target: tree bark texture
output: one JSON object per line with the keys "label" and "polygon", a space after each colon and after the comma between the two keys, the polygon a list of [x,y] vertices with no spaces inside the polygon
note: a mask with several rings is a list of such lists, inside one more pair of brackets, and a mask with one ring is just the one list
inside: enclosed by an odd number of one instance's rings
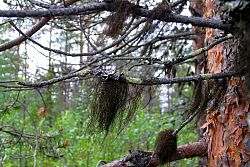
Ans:
{"label": "tree bark texture", "polygon": [[[208,166],[214,167],[221,166],[225,167],[229,166],[233,167],[248,166],[250,163],[250,134],[247,120],[249,119],[249,100],[246,95],[246,91],[248,91],[245,84],[244,77],[233,77],[227,80],[227,84],[223,87],[224,93],[210,101],[207,108],[206,122],[203,126],[208,144]],[[216,46],[209,50],[206,56],[207,61],[206,70],[209,73],[219,73],[235,69],[237,69],[237,58],[239,55],[239,41],[236,39],[232,39]],[[204,16],[208,18],[218,18],[219,1],[207,0],[205,2],[205,12]],[[206,34],[205,43],[210,43],[216,36],[220,36],[222,32],[216,29],[206,28]],[[208,84],[211,89],[217,81],[212,81]]]}

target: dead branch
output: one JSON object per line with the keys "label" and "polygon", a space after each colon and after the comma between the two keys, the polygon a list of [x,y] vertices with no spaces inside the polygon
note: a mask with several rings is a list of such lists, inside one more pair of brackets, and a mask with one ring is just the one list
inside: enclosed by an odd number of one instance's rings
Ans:
{"label": "dead branch", "polygon": [[[103,2],[101,3],[90,3],[82,7],[68,8],[55,8],[44,10],[0,10],[0,17],[51,17],[58,16],[84,14],[88,14],[88,12],[94,11],[98,12],[103,11],[108,11],[113,12],[114,7],[113,5],[108,3]],[[155,18],[156,19],[161,21],[170,22],[189,24],[192,24],[193,26],[197,26],[213,28],[217,28],[223,30],[230,30],[231,26],[231,25],[223,22],[222,20],[210,19],[199,17],[193,17],[195,16],[190,17],[172,13],[168,13]],[[138,6],[135,10],[130,13],[143,17],[145,17],[149,18],[151,14],[151,11]]]}
{"label": "dead branch", "polygon": [[[21,82],[22,81],[17,82],[17,84],[28,88],[32,87],[35,88],[39,88],[54,84],[59,82],[73,78],[78,77],[82,78],[90,75],[96,77],[98,77],[104,79],[111,79],[116,80],[122,82],[126,82],[130,84],[139,85],[154,85],[167,84],[171,84],[185,82],[189,82],[202,80],[217,79],[225,78],[235,76],[239,76],[243,74],[243,71],[237,72],[229,72],[214,74],[204,74],[174,78],[148,78],[144,79],[138,78],[129,77],[122,74],[110,74],[104,71],[98,70],[91,70],[85,69],[87,70],[83,70],[76,73],[70,74],[56,78],[50,79],[52,80],[42,81],[37,83]],[[7,85],[9,86],[10,89],[11,85]]]}
{"label": "dead branch", "polygon": [[[151,166],[155,166],[159,165],[159,160],[155,158],[151,158],[152,156],[152,152],[148,152],[137,150],[133,150],[135,151],[130,151],[130,154],[124,157],[117,160],[115,160],[109,163],[102,166],[103,167],[129,167],[133,166],[142,167],[146,167],[149,161]],[[205,156],[207,151],[207,145],[205,141],[199,141],[193,143],[180,146],[177,149],[177,153],[172,157],[171,161],[174,161],[186,158],[198,157]]]}
{"label": "dead branch", "polygon": [[[31,29],[26,32],[25,31],[26,36],[30,37],[43,27],[43,26],[47,24],[51,18],[52,17],[44,17],[36,23]],[[9,49],[20,44],[27,39],[25,36],[19,36],[19,37],[13,40],[7,42],[0,45],[0,52],[5,50],[8,49]],[[65,8],[66,7],[74,3],[79,0],[67,0],[61,5],[64,6],[65,4]]]}

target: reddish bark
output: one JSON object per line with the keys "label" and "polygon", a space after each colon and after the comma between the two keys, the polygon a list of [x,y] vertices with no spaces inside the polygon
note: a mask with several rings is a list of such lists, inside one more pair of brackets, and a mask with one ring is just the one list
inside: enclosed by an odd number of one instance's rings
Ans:
{"label": "reddish bark", "polygon": [[[205,134],[208,142],[208,166],[243,166],[250,163],[250,146],[249,148],[250,135],[248,131],[248,126],[247,119],[249,111],[249,101],[244,94],[246,90],[244,80],[239,77],[232,77],[228,82],[228,84],[225,90],[224,96],[220,97],[221,101],[217,107],[208,109],[207,114],[206,122],[203,127],[207,130]],[[236,69],[236,59],[238,55],[238,41],[235,40],[231,40],[218,45],[215,47],[208,51],[207,60],[207,71],[210,73],[219,73],[224,72],[230,69]],[[206,3],[206,10],[205,17],[218,17],[216,11],[218,5],[215,1],[207,0]],[[207,28],[206,31],[206,41],[204,42],[210,43],[213,38],[220,35],[221,32],[218,30]]]}

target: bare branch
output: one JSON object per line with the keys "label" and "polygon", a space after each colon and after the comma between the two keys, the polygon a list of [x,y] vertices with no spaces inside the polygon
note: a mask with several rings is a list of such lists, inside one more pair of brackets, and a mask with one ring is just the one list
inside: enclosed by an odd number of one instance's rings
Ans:
{"label": "bare branch", "polygon": [[213,40],[211,44],[202,48],[196,50],[192,52],[187,55],[185,55],[181,57],[179,57],[174,60],[170,62],[164,63],[166,65],[172,65],[177,64],[181,62],[183,62],[187,60],[195,57],[209,50],[215,46],[229,39],[231,39],[234,37],[230,34],[227,35],[227,36],[217,39]]}
{"label": "bare branch", "polygon": [[235,76],[237,75],[238,76],[242,74],[242,72],[228,72],[216,74],[204,74],[189,76],[174,78],[149,78],[145,79],[129,77],[122,74],[110,74],[104,71],[94,70],[90,70],[86,69],[88,70],[83,70],[79,72],[52,79],[47,81],[44,81],[37,83],[17,82],[19,85],[27,87],[34,87],[36,88],[43,87],[54,84],[58,82],[70,79],[76,77],[85,77],[89,75],[91,75],[105,79],[111,79],[116,80],[122,82],[126,82],[130,84],[139,85],[154,85],[169,84],[185,82],[188,82],[201,80],[218,79]]}
{"label": "bare branch", "polygon": [[105,3],[92,3],[79,8],[80,7],[74,8],[50,8],[46,10],[0,10],[0,17],[48,17],[63,16],[76,15],[80,14],[84,14],[85,12],[98,11],[104,10],[106,5],[108,5]]}
{"label": "bare branch", "polygon": [[[117,160],[111,162],[102,166],[103,167],[120,167],[129,166],[128,164],[132,165],[130,166],[145,167],[149,161],[152,166],[156,166],[159,165],[159,160],[155,158],[157,157],[151,158],[152,152],[147,152],[136,150],[135,151],[131,151],[130,154],[124,157]],[[206,155],[207,149],[207,144],[203,141],[198,141],[200,142],[195,142],[193,143],[180,146],[177,149],[177,154],[172,156],[171,161],[181,160],[179,159],[189,158]]]}
{"label": "bare branch", "polygon": [[[170,61],[161,61],[160,59],[149,57],[121,57],[120,55],[116,55],[110,58],[110,59],[115,60],[145,60],[151,62],[149,63],[142,63],[142,65],[147,64],[163,64],[167,66],[171,66],[184,62],[189,59],[193,58],[209,50],[215,46],[229,39],[231,39],[234,37],[230,34],[227,35],[227,36],[216,39],[213,40],[211,44],[202,48],[195,50],[188,54],[187,55],[179,56],[176,58]],[[164,39],[173,38],[175,37],[175,35],[168,35],[170,36],[165,36]],[[153,38],[152,43],[153,41],[155,42],[160,40],[157,38],[155,38],[154,40]],[[184,34],[185,33],[180,33],[182,34],[176,34],[176,36],[180,35]],[[193,32],[189,32],[185,34],[191,34]],[[150,42],[147,43],[150,43],[151,41]]]}
{"label": "bare branch", "polygon": [[57,8],[60,6],[52,5],[51,5],[44,3],[34,0],[27,0],[33,5],[34,5],[44,8],[48,9],[51,8]]}
{"label": "bare branch", "polygon": [[235,76],[239,76],[244,72],[224,72],[226,73],[208,74],[204,74],[189,76],[174,78],[150,78],[146,79],[132,78],[126,77],[126,79],[130,84],[143,85],[156,85],[167,84],[171,84],[185,82],[189,82],[203,80],[215,79],[219,79],[229,77]]}
{"label": "bare branch", "polygon": [[[92,56],[98,54],[100,54],[106,50],[116,45],[122,41],[125,38],[136,28],[143,22],[146,20],[144,19],[143,19],[136,24],[121,37],[116,41],[109,45],[101,49],[97,50],[97,48],[96,47],[96,51],[89,53],[70,53],[64,52],[60,50],[54,49],[49,48],[49,47],[44,46],[31,38],[28,36],[23,32],[11,21],[9,21],[9,22],[13,28],[17,31],[27,39],[29,40],[43,49],[49,51],[59,54],[62,54],[66,56],[76,57],[81,56]],[[115,49],[116,51],[122,47],[120,47]],[[114,52],[115,51],[112,51],[107,54],[110,54]],[[138,36],[135,36],[135,37],[131,39],[134,39]],[[125,46],[126,44],[122,45]]]}
{"label": "bare branch", "polygon": [[[113,12],[116,3],[109,3],[102,2],[98,3],[90,3],[81,7],[69,8],[55,8],[44,10],[0,10],[0,17],[50,17],[59,16],[84,14],[93,11],[99,12],[102,11],[108,11]],[[221,20],[210,19],[198,17],[190,17],[176,14],[172,13],[168,14],[166,12],[166,14],[157,18],[156,19],[167,22],[173,22],[180,23],[191,24],[194,26],[200,26],[204,27],[217,28],[223,30],[229,30],[230,26],[229,24],[226,24]],[[135,6],[136,6],[135,10],[132,13],[142,17],[150,17],[151,13],[151,11],[143,8],[140,6],[130,3]]]}
{"label": "bare branch", "polygon": [[[28,31],[24,34],[29,37],[35,33],[42,27],[54,16],[70,15],[83,14],[87,14],[92,11],[96,11],[97,12],[106,10],[112,12],[115,4],[102,2],[103,3],[90,3],[82,7],[72,8],[55,8],[44,10],[0,10],[0,17],[40,17],[45,16]],[[192,17],[184,16],[172,13],[166,14],[161,17],[155,19],[167,22],[174,22],[178,23],[191,24],[194,26],[200,26],[204,27],[217,28],[223,30],[229,30],[231,27],[231,25],[225,23],[221,20],[210,19],[198,17]],[[0,51],[3,51],[12,47],[18,45],[27,39],[26,37],[22,36],[13,40],[0,45]],[[143,8],[137,5],[137,7],[133,12],[133,14],[143,17],[150,17],[151,15],[150,10],[143,9]],[[66,1],[66,6],[71,5],[78,0],[70,0]]]}
{"label": "bare branch", "polygon": [[[43,27],[45,25],[46,25],[51,18],[52,17],[44,17],[36,23],[31,29],[26,32],[25,31],[26,36],[29,36],[30,37]],[[26,37],[22,36],[19,37],[13,40],[7,42],[0,45],[0,52],[13,47],[20,44],[27,39]],[[64,6],[66,7],[78,1],[79,0],[66,0],[64,5],[64,3],[60,6],[62,6],[66,5]]]}

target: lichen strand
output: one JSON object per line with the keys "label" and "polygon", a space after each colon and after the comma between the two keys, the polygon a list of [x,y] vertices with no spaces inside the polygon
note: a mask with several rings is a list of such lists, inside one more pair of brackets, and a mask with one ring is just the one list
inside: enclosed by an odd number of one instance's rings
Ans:
{"label": "lichen strand", "polygon": [[175,135],[173,135],[173,131],[172,129],[168,129],[160,132],[157,137],[156,142],[154,154],[160,159],[161,164],[163,164],[167,162],[170,162],[171,157],[175,154],[177,153],[177,136]]}
{"label": "lichen strand", "polygon": [[122,29],[123,31],[124,24],[128,17],[132,12],[135,8],[135,5],[127,1],[123,0],[116,0],[114,3],[115,7],[116,5],[115,11],[107,18],[107,22],[108,27],[105,31],[105,34],[108,36],[113,37],[117,37],[120,33],[121,35]]}
{"label": "lichen strand", "polygon": [[126,78],[126,79],[129,83],[138,84],[138,85],[143,84],[143,80],[139,78],[127,77]]}
{"label": "lichen strand", "polygon": [[109,79],[107,80],[103,80],[99,79],[97,83],[93,101],[92,106],[92,110],[90,116],[89,129],[92,133],[98,131],[105,132],[106,136],[111,129],[112,131],[114,127],[117,127],[119,131],[123,129],[129,122],[133,116],[136,110],[139,99],[139,95],[131,97],[129,90],[129,86],[126,82],[121,82]]}
{"label": "lichen strand", "polygon": [[86,70],[82,70],[78,72],[78,74],[80,77],[84,77],[91,73],[91,70],[89,69],[84,69]]}

